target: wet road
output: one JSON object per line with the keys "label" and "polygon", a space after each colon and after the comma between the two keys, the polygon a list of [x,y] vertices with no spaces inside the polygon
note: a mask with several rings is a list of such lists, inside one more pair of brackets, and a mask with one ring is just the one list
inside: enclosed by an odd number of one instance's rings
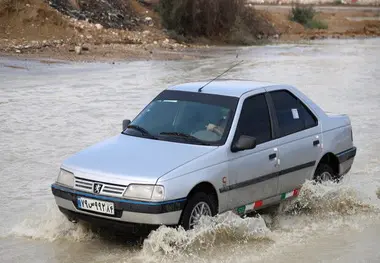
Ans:
{"label": "wet road", "polygon": [[[0,262],[196,262],[380,262],[380,200],[375,196],[380,187],[380,61],[380,39],[362,40],[330,40],[314,42],[309,45],[291,45],[265,46],[224,50],[215,58],[196,61],[145,61],[110,64],[104,63],[44,64],[33,61],[19,61],[0,58]],[[292,203],[285,203],[275,215],[264,215],[260,218],[241,219],[227,213],[219,217],[215,222],[203,222],[199,229],[187,232],[164,228],[153,233],[141,246],[131,245],[125,240],[116,239],[112,233],[95,233],[80,225],[72,225],[59,213],[53,201],[49,186],[56,178],[60,162],[74,152],[120,132],[122,119],[132,118],[159,92],[169,85],[190,80],[207,79],[218,74],[235,62],[236,52],[245,62],[230,72],[227,78],[244,78],[295,85],[327,111],[349,114],[353,124],[355,145],[359,148],[352,170],[340,185],[314,186],[306,183],[298,201],[305,207],[297,210]]]}

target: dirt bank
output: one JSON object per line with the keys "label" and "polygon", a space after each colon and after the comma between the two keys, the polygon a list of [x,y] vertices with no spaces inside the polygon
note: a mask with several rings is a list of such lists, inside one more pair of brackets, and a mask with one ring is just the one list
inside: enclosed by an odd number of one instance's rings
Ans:
{"label": "dirt bank", "polygon": [[352,7],[353,8],[328,8],[328,7],[321,9],[316,8],[317,12],[316,18],[327,23],[329,29],[307,29],[295,22],[289,21],[288,16],[291,7],[277,6],[268,6],[264,7],[256,6],[256,9],[264,14],[268,20],[272,21],[275,27],[280,32],[280,41],[295,41],[307,39],[340,38],[372,37],[376,37],[380,36],[380,9],[376,8],[372,8],[364,9]]}
{"label": "dirt bank", "polygon": [[[0,0],[0,55],[37,56],[59,58],[73,60],[94,60],[103,58],[116,59],[141,58],[155,58],[162,55],[169,58],[177,58],[180,54],[172,54],[176,51],[179,52],[191,45],[180,44],[170,38],[161,28],[158,15],[151,9],[140,4],[136,0],[129,1],[132,15],[124,20],[118,18],[106,19],[104,13],[96,12],[90,14],[86,11],[79,13],[78,18],[63,14],[64,13],[69,13],[64,5],[58,6],[62,13],[42,0]],[[80,19],[84,13],[95,23],[90,23],[89,19]],[[111,28],[120,21],[120,28]],[[102,10],[104,6],[98,6],[95,10]],[[51,1],[52,5],[60,1]],[[190,47],[197,48],[196,44]],[[69,0],[75,4],[75,0]]]}
{"label": "dirt bank", "polygon": [[[142,4],[137,0],[117,0],[113,1],[81,0],[49,1],[50,5],[43,0],[0,0],[0,56],[10,56],[56,58],[67,60],[82,60],[86,61],[101,60],[150,59],[190,59],[206,56],[208,49],[204,45],[222,45],[224,44],[204,40],[197,43],[179,43],[173,39],[169,35],[161,26],[160,18],[152,6]],[[270,41],[280,42],[331,37],[338,38],[380,36],[380,11],[376,10],[347,9],[321,10],[317,17],[329,24],[328,30],[316,30],[306,29],[299,24],[288,20],[289,8],[264,7],[255,7],[261,16],[275,27],[278,32]]]}

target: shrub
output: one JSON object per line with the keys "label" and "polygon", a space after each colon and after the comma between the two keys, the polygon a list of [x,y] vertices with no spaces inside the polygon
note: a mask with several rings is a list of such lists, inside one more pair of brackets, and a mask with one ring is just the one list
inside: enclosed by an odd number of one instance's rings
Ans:
{"label": "shrub", "polygon": [[161,0],[159,8],[163,23],[164,26],[170,30],[173,30],[180,34],[186,35],[205,36],[212,36],[223,32],[232,27],[235,21],[238,12],[244,4],[244,0]]}
{"label": "shrub", "polygon": [[311,20],[310,20],[306,23],[305,27],[312,29],[327,29],[328,27],[327,23],[323,21],[315,19]]}
{"label": "shrub", "polygon": [[170,31],[174,31],[178,34],[187,37],[197,37],[218,38],[228,42],[240,42],[247,43],[258,34],[261,35],[275,34],[274,28],[258,16],[253,9],[245,6],[246,0],[160,0],[159,11],[163,25]]}
{"label": "shrub", "polygon": [[312,29],[327,29],[328,27],[327,23],[323,21],[314,18],[316,14],[316,13],[315,9],[311,6],[302,6],[298,4],[296,6],[292,7],[292,9],[289,15],[290,20],[301,24],[305,26],[304,27]]}
{"label": "shrub", "polygon": [[313,19],[316,13],[315,9],[311,6],[302,6],[298,4],[296,6],[292,7],[290,14],[290,20],[296,22],[297,22],[303,25],[305,25],[309,22],[308,21],[314,20]]}

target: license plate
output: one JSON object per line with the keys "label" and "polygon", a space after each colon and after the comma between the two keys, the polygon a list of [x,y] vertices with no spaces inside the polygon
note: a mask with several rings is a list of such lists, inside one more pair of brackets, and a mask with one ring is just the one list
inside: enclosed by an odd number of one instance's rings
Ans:
{"label": "license plate", "polygon": [[77,202],[78,208],[85,210],[101,213],[105,214],[114,215],[114,203],[91,199],[82,197],[78,197]]}

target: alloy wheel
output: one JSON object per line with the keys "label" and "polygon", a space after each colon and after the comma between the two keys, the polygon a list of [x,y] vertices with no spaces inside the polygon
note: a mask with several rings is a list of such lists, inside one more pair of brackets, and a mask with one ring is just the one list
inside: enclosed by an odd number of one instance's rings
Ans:
{"label": "alloy wheel", "polygon": [[210,206],[205,202],[198,202],[200,203],[196,204],[192,210],[189,221],[189,224],[190,228],[193,228],[199,221],[202,215],[203,216],[212,216],[212,214]]}

